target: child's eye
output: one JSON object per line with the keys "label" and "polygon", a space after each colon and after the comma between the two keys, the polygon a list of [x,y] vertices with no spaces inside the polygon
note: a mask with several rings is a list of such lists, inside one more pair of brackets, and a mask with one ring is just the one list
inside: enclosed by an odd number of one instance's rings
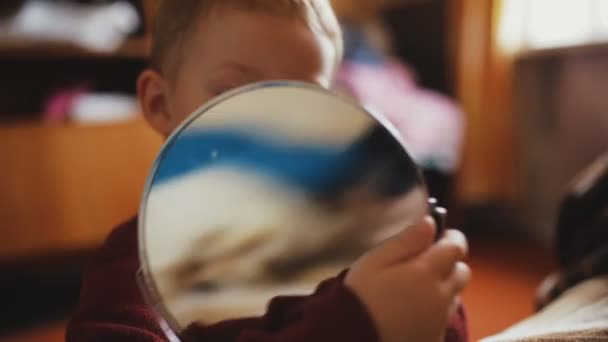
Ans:
{"label": "child's eye", "polygon": [[214,96],[217,96],[234,89],[239,87],[240,86],[245,84],[237,83],[231,83],[229,84],[222,84],[212,85],[209,89],[210,93]]}
{"label": "child's eye", "polygon": [[210,92],[212,96],[217,96],[222,94],[231,89],[230,87],[214,87],[210,89]]}
{"label": "child's eye", "polygon": [[253,80],[248,77],[245,77],[241,75],[220,75],[208,84],[208,91],[214,96],[216,96],[247,84]]}

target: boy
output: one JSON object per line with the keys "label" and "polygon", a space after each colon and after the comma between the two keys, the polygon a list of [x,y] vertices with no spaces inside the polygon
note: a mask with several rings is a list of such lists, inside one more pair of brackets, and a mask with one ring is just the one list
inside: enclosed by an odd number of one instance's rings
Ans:
{"label": "boy", "polygon": [[[138,82],[138,94],[144,115],[152,127],[166,137],[171,133],[188,114],[216,95],[247,83],[264,80],[287,79],[311,82],[328,88],[341,57],[342,45],[339,26],[328,0],[166,0],[161,5],[155,27],[150,69],[143,72]],[[273,299],[264,317],[223,322],[211,326],[193,325],[181,336],[184,340],[257,342],[276,341],[383,341],[440,341],[444,336],[448,318],[458,309],[456,317],[445,339],[457,341],[467,340],[462,313],[455,299],[468,281],[469,269],[462,261],[466,253],[466,241],[460,233],[450,230],[441,241],[433,245],[434,227],[428,218],[417,226],[408,229],[358,260],[348,272],[324,282],[312,296]],[[67,330],[67,341],[167,341],[153,310],[145,305],[135,283],[135,274],[138,270],[136,224],[134,220],[117,229],[109,238],[84,278],[80,305]]]}

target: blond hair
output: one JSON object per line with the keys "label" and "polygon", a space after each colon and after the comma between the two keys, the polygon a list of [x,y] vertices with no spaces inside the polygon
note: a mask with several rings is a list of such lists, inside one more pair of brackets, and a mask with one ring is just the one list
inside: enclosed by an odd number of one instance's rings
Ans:
{"label": "blond hair", "polygon": [[187,36],[197,21],[218,8],[230,8],[248,11],[256,11],[286,16],[291,18],[303,20],[315,34],[325,35],[332,43],[336,50],[336,68],[341,61],[343,52],[342,31],[329,0],[161,0],[157,10],[153,28],[153,41],[150,56],[150,67],[163,72],[176,67],[177,51],[180,51]]}

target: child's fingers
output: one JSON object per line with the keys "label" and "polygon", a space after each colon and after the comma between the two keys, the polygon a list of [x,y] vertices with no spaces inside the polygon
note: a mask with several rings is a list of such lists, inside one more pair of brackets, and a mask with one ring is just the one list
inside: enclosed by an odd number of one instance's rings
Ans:
{"label": "child's fingers", "polygon": [[445,285],[449,294],[455,296],[461,293],[464,289],[470,280],[471,276],[471,271],[468,265],[463,262],[457,262],[454,267],[452,272]]}
{"label": "child's fingers", "polygon": [[405,229],[397,235],[385,241],[378,247],[367,253],[365,257],[367,262],[380,266],[384,266],[396,263],[408,259],[421,253],[433,243],[436,229],[433,219],[428,215],[419,223],[414,226]]}
{"label": "child's fingers", "polygon": [[462,233],[456,230],[447,230],[443,238],[439,241],[426,252],[423,257],[429,264],[432,268],[438,272],[442,279],[448,277],[452,273],[455,264],[465,258],[468,250],[468,246],[466,238]]}
{"label": "child's fingers", "polygon": [[459,296],[456,296],[452,301],[452,302],[450,305],[450,306],[448,314],[449,319],[452,319],[458,312],[462,304],[462,302]]}

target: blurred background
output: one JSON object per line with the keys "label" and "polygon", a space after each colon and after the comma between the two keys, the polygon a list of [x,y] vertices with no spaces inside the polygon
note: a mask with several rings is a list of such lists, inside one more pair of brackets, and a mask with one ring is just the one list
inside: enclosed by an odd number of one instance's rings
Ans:
{"label": "blurred background", "polygon": [[[469,233],[474,280],[464,295],[473,339],[495,333],[532,313],[535,290],[541,280],[554,268],[552,238],[559,201],[573,176],[608,148],[608,0],[333,0],[346,36],[346,59],[338,75],[336,88],[385,113],[403,134],[428,179],[430,190],[450,211],[450,224]],[[81,275],[88,259],[113,227],[136,214],[146,176],[162,141],[140,118],[134,96],[136,75],[145,67],[156,0],[106,1],[3,0],[0,8],[0,298],[5,313],[0,324],[0,341],[62,341],[64,325],[77,301]]]}

